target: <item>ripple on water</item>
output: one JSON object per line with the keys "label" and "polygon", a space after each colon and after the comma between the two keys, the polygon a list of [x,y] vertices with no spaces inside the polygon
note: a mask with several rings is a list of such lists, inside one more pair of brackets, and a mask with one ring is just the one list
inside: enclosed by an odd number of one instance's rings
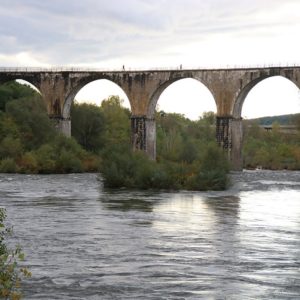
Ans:
{"label": "ripple on water", "polygon": [[300,172],[274,172],[262,170],[231,174],[233,185],[229,190],[221,192],[167,192],[115,190],[103,190],[96,174],[42,175],[0,175],[0,204],[7,208],[9,224],[14,225],[15,235],[12,241],[22,243],[26,256],[26,263],[34,276],[24,283],[25,299],[298,299],[300,294]]}

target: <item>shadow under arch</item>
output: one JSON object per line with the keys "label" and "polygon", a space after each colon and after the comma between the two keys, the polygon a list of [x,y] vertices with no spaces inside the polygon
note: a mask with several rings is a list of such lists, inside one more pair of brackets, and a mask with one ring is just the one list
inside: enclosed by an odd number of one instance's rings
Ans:
{"label": "shadow under arch", "polygon": [[71,106],[75,98],[79,91],[89,84],[96,81],[102,80],[106,80],[114,84],[123,91],[129,102],[131,112],[132,110],[132,104],[130,98],[126,92],[120,84],[112,79],[111,77],[102,75],[100,76],[96,76],[84,78],[80,80],[67,96],[64,103],[63,110],[63,118],[65,119],[69,119],[70,117],[70,112]]}
{"label": "shadow under arch", "polygon": [[180,81],[180,80],[191,79],[197,81],[201,87],[202,87],[209,91],[212,96],[217,108],[216,98],[213,92],[213,91],[208,88],[208,84],[202,79],[197,77],[189,76],[185,77],[179,77],[171,78],[171,79],[164,82],[157,88],[151,96],[150,99],[147,112],[147,117],[151,119],[154,118],[155,112],[156,107],[160,97],[165,90],[174,83]]}

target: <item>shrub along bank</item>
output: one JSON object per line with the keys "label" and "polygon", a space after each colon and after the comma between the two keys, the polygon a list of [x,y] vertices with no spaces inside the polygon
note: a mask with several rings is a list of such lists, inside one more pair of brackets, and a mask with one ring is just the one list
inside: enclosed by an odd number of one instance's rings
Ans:
{"label": "shrub along bank", "polygon": [[[272,126],[272,130],[267,131],[259,126],[256,122],[255,124],[245,126],[244,131],[245,133],[243,149],[244,165],[245,168],[252,169],[259,167],[264,169],[277,170],[285,169],[290,170],[300,170],[300,130],[293,132],[282,132],[278,123],[274,123]],[[295,122],[299,122],[299,119],[295,119]]]}
{"label": "shrub along bank", "polygon": [[168,160],[163,160],[156,162],[150,160],[141,152],[134,152],[124,149],[108,149],[103,155],[103,160],[101,170],[101,174],[104,179],[104,186],[112,188],[117,188],[121,187],[146,189],[150,188],[154,189],[195,190],[224,190],[228,185],[228,165],[221,150],[215,145],[211,145],[205,149],[203,156],[203,160],[197,159],[190,163],[184,161],[176,162]]}

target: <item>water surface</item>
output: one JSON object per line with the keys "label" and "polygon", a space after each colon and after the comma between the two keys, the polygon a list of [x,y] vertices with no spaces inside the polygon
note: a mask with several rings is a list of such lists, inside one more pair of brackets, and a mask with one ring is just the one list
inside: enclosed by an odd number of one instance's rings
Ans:
{"label": "water surface", "polygon": [[224,192],[161,192],[149,191],[105,190],[95,174],[46,175],[0,175],[0,205],[7,209],[8,222],[15,227],[13,241],[21,244],[26,255],[26,264],[34,276],[24,284],[25,299],[213,299],[300,299],[300,172],[249,171],[232,175],[233,187]]}

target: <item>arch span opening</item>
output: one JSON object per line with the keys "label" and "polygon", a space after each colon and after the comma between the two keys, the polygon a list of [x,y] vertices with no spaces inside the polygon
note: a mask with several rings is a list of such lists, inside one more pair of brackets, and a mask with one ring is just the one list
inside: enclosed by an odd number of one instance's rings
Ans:
{"label": "arch span opening", "polygon": [[163,111],[169,113],[177,113],[183,115],[191,120],[197,120],[205,112],[211,111],[216,113],[216,106],[215,101],[213,96],[209,90],[204,84],[199,81],[195,79],[189,78],[178,80],[170,85],[163,91],[158,100],[156,111]]}
{"label": "arch span opening", "polygon": [[275,116],[288,114],[292,114],[296,113],[300,111],[300,92],[297,86],[291,81],[281,76],[274,76],[263,80],[258,83],[253,87],[245,98],[242,108],[242,117],[248,119],[258,118],[268,116]]}
{"label": "arch span opening", "polygon": [[300,169],[300,151],[299,142],[300,133],[299,129],[300,119],[300,96],[298,87],[292,81],[280,76],[274,76],[263,80],[256,84],[249,92],[243,101],[241,112],[243,119],[243,139],[241,148],[243,155],[243,164],[244,168],[283,169]]}
{"label": "arch span opening", "polygon": [[118,85],[111,81],[106,79],[100,79],[91,82],[87,84],[77,93],[75,97],[75,101],[79,103],[88,103],[97,105],[101,105],[101,102],[111,96],[118,96],[122,101],[122,105],[126,108],[130,109],[130,103],[126,94]]}
{"label": "arch span opening", "polygon": [[199,159],[204,152],[207,146],[210,142],[214,143],[216,134],[215,122],[216,104],[214,99],[211,93],[206,86],[196,79],[189,78],[185,79],[180,79],[171,84],[162,92],[157,101],[156,114],[156,141],[157,157],[160,158],[177,162],[183,161],[187,163],[191,163],[195,160]]}
{"label": "arch span opening", "polygon": [[75,100],[70,109],[71,121],[71,135],[88,151],[98,152],[107,146],[116,144],[121,145],[129,145],[130,141],[130,121],[131,109],[129,100],[126,94],[117,84],[105,79],[100,79],[91,82],[82,87],[78,93],[74,97]]}

